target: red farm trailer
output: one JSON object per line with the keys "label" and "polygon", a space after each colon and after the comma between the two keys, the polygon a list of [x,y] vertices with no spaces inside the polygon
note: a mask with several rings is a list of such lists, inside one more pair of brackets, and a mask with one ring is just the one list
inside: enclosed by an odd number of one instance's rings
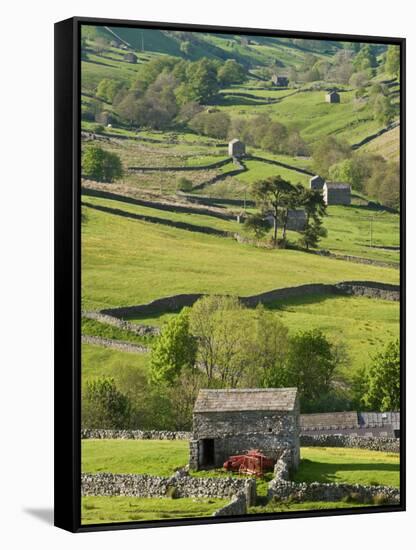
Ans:
{"label": "red farm trailer", "polygon": [[263,476],[264,472],[272,470],[274,466],[274,460],[266,457],[257,449],[251,449],[246,454],[230,456],[223,466],[225,470],[237,472],[243,474],[248,474],[258,476]]}

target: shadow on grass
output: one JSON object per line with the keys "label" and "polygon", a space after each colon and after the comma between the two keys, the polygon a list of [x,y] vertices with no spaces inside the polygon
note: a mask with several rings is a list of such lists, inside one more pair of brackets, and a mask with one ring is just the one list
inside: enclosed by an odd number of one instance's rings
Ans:
{"label": "shadow on grass", "polygon": [[[293,481],[298,482],[311,482],[315,481],[319,482],[328,483],[334,482],[336,475],[345,472],[370,472],[374,473],[374,477],[377,478],[377,472],[395,472],[399,473],[400,469],[400,464],[378,463],[342,463],[332,464],[313,461],[306,459],[302,459],[300,465],[298,472],[293,476]],[[366,484],[373,484],[370,478]]]}

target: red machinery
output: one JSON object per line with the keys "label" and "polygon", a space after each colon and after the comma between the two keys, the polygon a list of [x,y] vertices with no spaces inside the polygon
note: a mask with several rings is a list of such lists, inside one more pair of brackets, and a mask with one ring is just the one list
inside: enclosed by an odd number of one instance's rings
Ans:
{"label": "red machinery", "polygon": [[247,474],[259,476],[262,476],[265,471],[274,469],[274,460],[266,457],[258,449],[248,450],[246,454],[230,456],[223,466],[228,471],[238,472],[242,474]]}

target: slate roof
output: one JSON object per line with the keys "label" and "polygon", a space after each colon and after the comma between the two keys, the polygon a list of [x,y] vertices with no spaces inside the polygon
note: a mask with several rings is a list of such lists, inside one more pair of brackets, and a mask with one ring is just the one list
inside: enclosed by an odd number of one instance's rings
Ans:
{"label": "slate roof", "polygon": [[278,389],[244,389],[212,390],[204,389],[200,390],[195,403],[194,412],[220,412],[243,411],[292,411],[295,407],[297,392],[297,388],[280,388]]}
{"label": "slate roof", "polygon": [[325,185],[327,188],[332,189],[349,189],[351,188],[350,184],[337,182],[326,182]]}
{"label": "slate roof", "polygon": [[338,412],[322,413],[304,414],[300,415],[300,425],[302,429],[315,428],[329,428],[333,427],[340,428],[357,428],[359,425],[357,412],[353,411],[348,411],[346,412]]}

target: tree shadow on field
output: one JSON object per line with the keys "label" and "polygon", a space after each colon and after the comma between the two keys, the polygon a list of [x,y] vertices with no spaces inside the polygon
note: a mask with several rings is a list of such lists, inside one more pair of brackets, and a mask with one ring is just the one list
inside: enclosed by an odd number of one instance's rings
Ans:
{"label": "tree shadow on field", "polygon": [[335,476],[343,471],[350,472],[374,472],[374,477],[377,478],[377,472],[395,472],[399,473],[400,469],[400,464],[380,463],[339,463],[333,464],[314,461],[311,461],[307,459],[302,459],[298,470],[293,479],[297,482],[308,482],[315,481],[325,483],[331,483],[335,481]]}

